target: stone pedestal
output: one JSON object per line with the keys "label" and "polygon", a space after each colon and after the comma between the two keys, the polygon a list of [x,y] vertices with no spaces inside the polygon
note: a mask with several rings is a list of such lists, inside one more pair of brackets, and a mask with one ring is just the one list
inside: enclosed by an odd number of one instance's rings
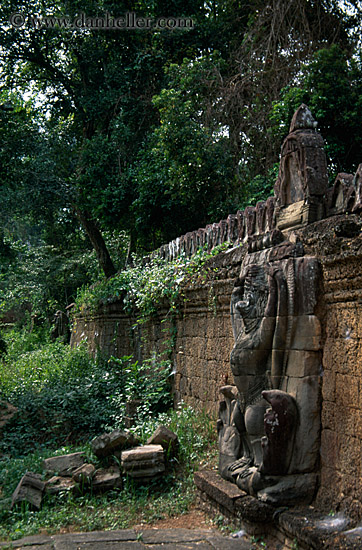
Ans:
{"label": "stone pedestal", "polygon": [[198,506],[212,517],[222,514],[234,528],[245,530],[249,535],[259,535],[275,542],[270,548],[279,548],[285,550],[296,548],[300,550],[338,550],[345,549],[356,550],[361,548],[362,532],[360,527],[355,528],[351,520],[339,514],[333,515],[319,511],[311,506],[298,506],[293,508],[283,507],[275,507],[249,495],[242,491],[235,485],[226,481],[215,471],[200,471],[195,473],[195,483],[197,488]]}

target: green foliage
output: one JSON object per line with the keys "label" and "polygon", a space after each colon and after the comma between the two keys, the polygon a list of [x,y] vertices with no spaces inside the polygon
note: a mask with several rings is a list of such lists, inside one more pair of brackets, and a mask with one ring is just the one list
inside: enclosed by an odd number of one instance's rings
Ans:
{"label": "green foliage", "polygon": [[214,248],[210,253],[203,249],[199,249],[190,259],[181,254],[177,259],[167,262],[157,257],[150,259],[146,264],[141,260],[134,259],[134,267],[129,267],[106,281],[100,281],[95,285],[82,288],[78,293],[74,313],[95,312],[103,304],[119,300],[123,301],[125,310],[136,315],[139,323],[156,313],[160,303],[168,306],[170,314],[176,311],[178,300],[182,292],[183,285],[192,277],[202,272],[206,274],[206,261],[230,245],[227,243]]}
{"label": "green foliage", "polygon": [[[43,327],[35,327],[30,331],[25,327],[13,329],[8,329],[3,331],[3,338],[5,342],[7,350],[6,362],[10,364],[17,361],[20,356],[25,353],[35,351],[42,347],[44,345],[50,343],[49,332],[46,327],[42,326]],[[15,379],[12,383],[16,383]]]}
{"label": "green foliage", "polygon": [[136,417],[136,423],[141,423],[160,412],[169,410],[173,403],[171,393],[170,375],[171,377],[170,361],[166,360],[162,360],[158,357],[146,360],[141,364],[137,361],[133,362],[131,357],[125,357],[121,358],[111,357],[109,363],[117,366],[120,378],[122,391],[116,392],[108,396],[108,400],[110,408],[113,412],[111,413],[108,425],[110,427],[124,428],[124,421],[126,402],[130,400],[135,400],[139,401]]}
{"label": "green foliage", "polygon": [[288,131],[288,125],[295,109],[303,102],[307,104],[318,122],[318,128],[325,140],[325,147],[332,181],[339,172],[345,172],[354,173],[360,160],[360,152],[362,144],[362,140],[359,128],[362,117],[362,64],[361,53],[358,49],[353,55],[337,45],[333,45],[328,48],[319,50],[314,56],[312,61],[304,67],[298,84],[286,87],[282,92],[280,101],[275,102],[271,115],[275,132],[279,135],[286,135]]}
{"label": "green foliage", "polygon": [[43,465],[43,460],[53,456],[66,454],[78,451],[84,451],[88,460],[92,461],[89,445],[84,445],[80,447],[68,446],[65,445],[56,449],[56,450],[50,448],[46,449],[37,450],[22,457],[13,457],[5,456],[0,459],[0,484],[2,492],[2,496],[5,498],[10,498],[21,478],[27,471],[40,474],[44,474]]}
{"label": "green foliage", "polygon": [[[48,244],[50,239],[45,235],[31,229],[30,223],[23,219],[22,229],[14,227],[12,233],[5,228],[3,242],[8,248],[6,254],[0,265],[0,311],[6,312],[12,308],[20,313],[26,310],[31,313],[32,318],[38,323],[45,321],[49,324],[53,319],[55,312],[60,309],[64,311],[65,307],[74,301],[76,297],[77,290],[82,284],[93,283],[102,276],[94,250],[91,250],[83,234],[77,229],[67,237],[63,236],[63,240],[53,239],[54,244]],[[128,253],[129,237],[125,231],[115,232],[104,231],[104,237],[114,260],[115,265],[120,269],[124,267]]]}
{"label": "green foliage", "polygon": [[[99,357],[95,361],[90,357],[84,345],[73,349],[59,342],[38,344],[35,337],[24,338],[24,331],[17,335],[15,330],[5,335],[8,346],[8,353],[0,363],[0,398],[10,402],[19,409],[17,415],[3,428],[0,446],[2,452],[18,455],[26,454],[36,446],[65,441],[80,441],[96,435],[107,427],[124,427],[124,421],[126,402],[130,399],[140,399],[142,404],[139,413],[139,418],[145,418],[162,411],[168,410],[172,404],[170,392],[170,363],[157,357],[142,364],[132,361],[131,357],[113,358],[107,361]],[[24,350],[20,353],[19,344],[23,344]]]}
{"label": "green foliage", "polygon": [[91,274],[98,273],[95,255],[90,250],[84,251],[72,245],[66,252],[63,246],[54,246],[46,244],[42,239],[33,239],[27,242],[20,240],[12,241],[10,245],[13,258],[4,266],[0,270],[0,310],[5,312],[10,309],[20,310],[27,306],[33,317],[41,321],[51,321],[56,309],[63,309],[75,295],[76,289],[84,280],[91,280]]}
{"label": "green foliage", "polygon": [[260,201],[264,201],[269,197],[273,195],[273,189],[276,179],[278,175],[279,167],[279,163],[276,163],[273,167],[269,169],[265,175],[260,174],[254,177],[245,187],[243,195],[243,200],[242,207],[250,206],[254,206]]}
{"label": "green foliage", "polygon": [[7,344],[3,337],[2,336],[0,332],[0,360],[7,352]]}
{"label": "green foliage", "polygon": [[[26,201],[29,212],[41,212],[41,218],[48,219],[51,210],[54,222],[66,210],[76,214],[92,241],[92,230],[83,222],[87,218],[93,222],[97,221],[101,230],[127,229],[136,227],[133,211],[129,208],[138,195],[134,173],[139,163],[138,154],[158,123],[156,109],[152,102],[153,96],[160,93],[166,80],[165,69],[169,64],[181,62],[185,56],[198,57],[205,43],[217,42],[223,44],[215,30],[226,23],[223,8],[210,26],[208,22],[209,10],[204,4],[192,0],[181,5],[166,6],[163,2],[129,4],[109,2],[98,4],[84,0],[75,2],[61,1],[57,3],[34,1],[29,17],[51,15],[68,17],[72,21],[81,11],[90,16],[107,12],[115,17],[129,11],[136,11],[138,15],[157,17],[169,11],[176,15],[192,16],[198,23],[193,30],[146,30],[139,32],[85,32],[67,28],[37,29],[27,25],[15,30],[9,24],[9,17],[14,11],[13,1],[7,0],[2,5],[1,21],[3,30],[0,41],[4,64],[0,79],[8,99],[14,90],[20,95],[29,94],[35,99],[27,118],[23,120],[15,113],[0,112],[4,141],[11,144],[6,160],[20,186],[16,191],[9,176],[4,183],[5,190],[15,205],[14,196],[24,198],[27,192],[31,199]],[[15,8],[18,12],[28,14],[27,2],[20,1]],[[16,136],[9,129],[16,121],[18,129]],[[180,222],[173,225],[173,237],[178,233]],[[177,218],[177,200],[171,217]],[[231,10],[227,9],[227,20],[232,21]],[[22,149],[16,146],[16,140],[22,140]],[[37,125],[32,124],[32,118],[37,119]],[[33,132],[25,131],[29,125]]]}
{"label": "green foliage", "polygon": [[8,400],[20,410],[4,429],[1,444],[2,452],[18,455],[26,454],[36,446],[68,440],[80,440],[98,433],[109,420],[113,411],[107,398],[115,392],[121,391],[121,380],[116,366],[106,369],[104,363],[91,360],[85,348],[72,349],[57,342],[53,344],[45,344],[39,349],[23,353],[16,360],[8,361],[11,354],[0,365],[0,391],[2,398]]}
{"label": "green foliage", "polygon": [[[97,259],[108,277],[125,264],[115,254],[108,255],[109,241],[102,243],[101,232],[114,235],[123,231],[131,250],[152,249],[192,229],[223,218],[240,207],[266,197],[271,187],[270,171],[278,158],[281,138],[280,125],[269,132],[272,101],[280,102],[280,91],[285,87],[301,89],[303,94],[291,92],[290,102],[307,93],[312,109],[315,102],[334,170],[346,169],[359,163],[360,59],[351,53],[357,19],[335,0],[320,3],[297,0],[279,2],[273,11],[259,3],[216,1],[211,4],[192,0],[182,3],[146,2],[129,3],[108,1],[100,4],[90,0],[33,1],[31,14],[73,17],[83,12],[90,16],[107,12],[116,17],[130,10],[153,18],[168,13],[192,17],[195,23],[193,30],[91,31],[66,28],[40,29],[26,25],[16,30],[9,25],[9,15],[15,11],[13,0],[4,0],[0,16],[3,69],[0,75],[1,192],[0,289],[7,304],[25,294],[26,276],[32,281],[30,299],[43,317],[51,318],[53,310],[73,299],[76,287],[96,281],[95,256],[89,253],[92,245],[97,251]],[[315,63],[310,63],[313,52],[335,41],[343,55],[332,49],[329,54],[317,53]],[[28,3],[20,0],[15,10],[28,15]],[[24,268],[33,253],[37,269]],[[38,280],[48,276],[56,282],[53,286]],[[302,60],[307,66],[305,78],[301,73]],[[359,3],[353,2],[355,9],[360,13]]]}
{"label": "green foliage", "polygon": [[[138,188],[138,196],[134,203],[138,232],[146,244],[154,248],[165,240],[170,240],[193,227],[204,226],[211,221],[225,217],[229,211],[236,211],[235,163],[230,150],[228,128],[215,116],[210,116],[212,98],[210,89],[214,80],[216,87],[221,78],[220,72],[224,63],[216,51],[212,56],[204,57],[194,60],[185,59],[181,65],[172,64],[166,72],[169,82],[159,95],[154,96],[153,103],[158,110],[160,122],[148,139],[139,154],[138,163],[133,172]],[[177,218],[171,214],[175,211],[179,212]]]}
{"label": "green foliage", "polygon": [[[170,363],[155,357],[141,365],[129,357],[92,360],[83,346],[73,349],[59,342],[49,343],[46,333],[39,330],[29,333],[24,330],[20,331],[11,330],[4,333],[8,352],[0,364],[0,396],[18,407],[18,412],[2,430],[0,453],[0,536],[14,539],[44,530],[53,532],[70,525],[78,530],[126,528],[136,523],[154,521],[166,516],[185,512],[194,499],[193,471],[201,464],[214,460],[216,450],[214,420],[205,412],[197,413],[189,407],[181,405],[175,410],[166,410],[171,406],[170,389]],[[9,510],[9,500],[22,475],[27,471],[42,473],[42,460],[47,457],[83,450],[89,461],[101,466],[91,452],[88,441],[106,430],[122,427],[126,401],[129,397],[140,399],[142,404],[132,430],[144,444],[160,423],[177,433],[179,444],[177,456],[168,460],[168,470],[161,485],[157,482],[141,486],[127,478],[122,492],[112,491],[103,496],[84,495],[77,498],[65,493],[55,497],[45,497],[42,508],[39,512],[33,512],[26,506]]]}

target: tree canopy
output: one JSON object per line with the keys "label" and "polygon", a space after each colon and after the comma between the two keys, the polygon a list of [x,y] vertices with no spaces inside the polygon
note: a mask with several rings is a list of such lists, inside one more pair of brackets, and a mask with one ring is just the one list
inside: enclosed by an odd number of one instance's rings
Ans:
{"label": "tree canopy", "polygon": [[[243,2],[238,0],[186,1],[123,2],[83,0],[37,0],[30,5],[24,1],[5,0],[2,4],[0,44],[1,66],[0,78],[1,188],[3,205],[0,244],[4,288],[10,286],[7,267],[22,256],[13,242],[29,243],[28,247],[40,246],[56,255],[88,258],[78,272],[63,301],[70,300],[82,278],[95,273],[92,247],[107,278],[126,260],[127,250],[149,250],[183,233],[219,219],[253,201],[267,197],[272,186],[281,143],[293,109],[302,101],[307,102],[320,123],[333,171],[352,171],[359,160],[362,93],[362,70],[358,44],[361,7],[357,0],[342,4],[336,0],[280,0]],[[67,25],[82,17],[121,17],[128,13],[146,17],[187,17],[193,24],[183,28],[100,29]]]}

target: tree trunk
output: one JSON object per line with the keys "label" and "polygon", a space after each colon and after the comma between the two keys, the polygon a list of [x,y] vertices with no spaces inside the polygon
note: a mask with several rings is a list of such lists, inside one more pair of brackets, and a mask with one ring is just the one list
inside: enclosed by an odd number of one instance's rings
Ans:
{"label": "tree trunk", "polygon": [[116,270],[113,263],[101,233],[88,211],[79,209],[78,207],[74,205],[75,212],[78,218],[86,232],[94,248],[100,265],[107,279],[108,278],[116,274]]}

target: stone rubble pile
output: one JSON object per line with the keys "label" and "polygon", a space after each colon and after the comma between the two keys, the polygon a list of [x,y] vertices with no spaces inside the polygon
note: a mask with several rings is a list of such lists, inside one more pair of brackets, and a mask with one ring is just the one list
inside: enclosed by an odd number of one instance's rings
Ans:
{"label": "stone rubble pile", "polygon": [[81,495],[85,492],[102,493],[111,490],[121,490],[123,486],[123,474],[141,482],[146,482],[155,477],[163,474],[166,470],[167,460],[177,452],[178,442],[176,434],[160,425],[145,445],[141,445],[138,439],[131,433],[119,430],[103,434],[95,438],[91,443],[92,450],[101,463],[99,469],[92,464],[86,462],[85,452],[78,452],[49,458],[44,460],[43,467],[47,481],[42,481],[42,475],[28,472],[23,476],[12,496],[11,508],[20,503],[26,502],[34,510],[40,510],[44,494],[55,495],[64,492],[71,492],[75,495]]}

